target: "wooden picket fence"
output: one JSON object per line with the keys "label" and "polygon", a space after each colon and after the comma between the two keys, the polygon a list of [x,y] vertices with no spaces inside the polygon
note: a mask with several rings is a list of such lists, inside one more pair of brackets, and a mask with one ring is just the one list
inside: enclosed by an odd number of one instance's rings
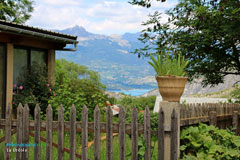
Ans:
{"label": "wooden picket fence", "polygon": [[[158,115],[158,131],[152,131],[150,125],[150,114],[149,109],[147,106],[144,112],[144,124],[137,123],[138,112],[136,108],[133,108],[131,116],[131,124],[125,123],[125,112],[123,108],[120,108],[119,119],[119,123],[112,123],[112,111],[109,106],[106,111],[106,122],[100,122],[100,111],[98,105],[94,111],[94,122],[88,122],[88,113],[87,108],[85,105],[82,111],[82,118],[81,122],[76,122],[76,110],[74,106],[71,107],[70,114],[70,121],[64,121],[64,111],[63,106],[60,106],[58,112],[58,121],[53,121],[53,112],[51,106],[49,105],[46,111],[46,121],[40,121],[40,108],[37,104],[34,111],[34,120],[29,120],[29,110],[28,105],[23,106],[19,105],[17,109],[17,119],[12,119],[12,112],[9,106],[7,109],[6,114],[6,119],[0,119],[0,128],[5,128],[5,137],[0,138],[0,143],[5,141],[5,144],[11,144],[11,137],[13,134],[17,134],[17,144],[29,144],[29,136],[34,136],[34,144],[40,144],[41,141],[46,143],[46,154],[45,159],[50,160],[52,159],[52,148],[55,147],[58,149],[58,160],[64,159],[64,153],[69,153],[71,160],[77,158],[84,159],[88,159],[88,133],[94,133],[94,159],[100,159],[100,133],[106,133],[106,160],[113,160],[113,133],[118,133],[119,141],[119,159],[124,160],[126,155],[126,150],[125,137],[127,133],[131,135],[132,150],[131,155],[134,160],[138,160],[138,136],[144,134],[146,145],[145,159],[147,160],[151,158],[151,136],[155,134],[158,136],[158,160],[164,160],[164,147],[164,135],[169,132],[171,137],[170,151],[172,160],[177,160],[177,143],[178,127],[180,127],[198,124],[200,122],[211,124],[223,128],[233,127],[236,134],[240,134],[240,104],[221,104],[205,103],[201,104],[192,104],[180,105],[180,126],[177,125],[177,112],[173,110],[171,118],[171,128],[166,129],[167,126],[164,126],[164,113],[161,109]],[[64,148],[64,132],[70,132],[70,148]],[[17,152],[16,155],[16,160],[29,159],[29,152]],[[34,146],[34,159],[37,160],[41,159],[40,150],[40,146]],[[53,130],[58,132],[58,142],[53,142],[52,137]],[[10,160],[11,158],[10,152],[6,152],[10,147],[5,146],[5,159]],[[76,152],[76,143],[81,143],[81,155]],[[81,133],[81,142],[76,142],[76,133]],[[46,139],[40,136],[40,131],[46,131]]]}
{"label": "wooden picket fence", "polygon": [[200,122],[211,124],[216,126],[222,129],[227,129],[225,128],[233,127],[235,132],[239,135],[240,133],[240,104],[234,104],[222,103],[224,104],[216,103],[203,103],[201,104],[189,104],[181,105],[180,112],[180,122],[181,126],[185,126],[197,124]]}
{"label": "wooden picket fence", "polygon": [[[138,160],[138,137],[140,134],[144,134],[146,147],[145,156],[145,160],[151,160],[151,137],[154,133],[158,138],[158,160],[164,160],[164,112],[160,109],[158,116],[158,131],[152,131],[150,124],[150,112],[147,106],[144,112],[144,124],[139,124],[137,120],[138,112],[135,106],[132,110],[131,119],[131,124],[125,124],[125,112],[123,108],[120,108],[119,119],[119,123],[116,124],[112,122],[113,114],[112,116],[112,111],[109,106],[106,111],[106,123],[100,122],[100,111],[97,105],[94,111],[94,122],[88,122],[88,111],[85,105],[82,110],[81,122],[76,122],[76,110],[73,104],[71,108],[70,113],[70,121],[64,121],[64,110],[62,104],[59,108],[58,113],[58,121],[53,121],[53,112],[51,106],[49,105],[46,111],[46,121],[41,121],[40,116],[40,108],[37,104],[34,111],[34,120],[29,120],[29,109],[28,105],[23,106],[20,104],[17,109],[17,119],[12,121],[12,112],[9,106],[6,111],[6,119],[0,120],[0,127],[5,129],[5,137],[0,138],[0,142],[5,140],[5,144],[11,144],[11,136],[16,133],[17,135],[17,144],[29,144],[29,135],[34,136],[34,144],[39,144],[43,141],[46,142],[46,154],[45,159],[50,160],[52,159],[52,147],[58,147],[58,160],[64,160],[64,152],[68,152],[70,155],[70,160],[74,160],[76,157],[84,160],[90,159],[88,157],[88,132],[94,132],[94,159],[99,160],[100,158],[100,133],[106,133],[106,160],[113,160],[113,133],[118,133],[119,141],[119,159],[124,160],[126,156],[126,149],[125,138],[126,134],[131,134],[131,142],[132,146],[131,157],[134,160]],[[171,140],[170,148],[171,154],[171,160],[177,160],[177,151],[178,147],[177,143],[178,132],[177,113],[174,109],[171,115],[171,129],[167,131],[170,132]],[[29,160],[29,152],[16,152],[16,160]],[[70,148],[68,149],[64,147],[64,132],[70,132]],[[40,146],[36,145],[34,148],[34,160],[40,160],[41,158]],[[11,160],[11,153],[6,151],[11,147],[5,145],[5,160]],[[53,142],[52,135],[53,131],[58,131],[58,144]],[[81,155],[76,152],[76,143],[81,143]],[[81,142],[76,142],[76,132],[81,132]],[[42,131],[46,131],[46,138],[41,137],[40,132]]]}

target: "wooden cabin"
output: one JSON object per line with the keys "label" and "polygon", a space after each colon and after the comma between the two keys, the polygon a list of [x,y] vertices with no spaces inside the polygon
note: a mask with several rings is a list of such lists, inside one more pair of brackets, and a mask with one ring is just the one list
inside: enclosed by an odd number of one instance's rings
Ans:
{"label": "wooden cabin", "polygon": [[[77,37],[65,34],[50,31],[34,27],[14,23],[0,20],[0,114],[1,114],[0,118],[4,118],[6,108],[9,103],[11,108],[13,93],[13,84],[18,84],[18,76],[23,72],[22,67],[30,68],[32,63],[36,62],[40,64],[44,63],[47,67],[49,83],[54,84],[55,60],[55,50],[68,51],[75,51],[77,46]],[[72,49],[66,49],[67,45],[73,45]]]}

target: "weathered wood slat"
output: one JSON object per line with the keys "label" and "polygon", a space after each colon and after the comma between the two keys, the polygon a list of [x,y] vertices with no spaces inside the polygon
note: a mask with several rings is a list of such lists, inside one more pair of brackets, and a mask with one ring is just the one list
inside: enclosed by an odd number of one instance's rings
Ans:
{"label": "weathered wood slat", "polygon": [[151,133],[150,118],[150,112],[148,107],[146,107],[144,113],[144,136],[146,144],[146,149],[144,157],[146,157],[143,159],[147,160],[150,160],[151,158]]}
{"label": "weathered wood slat", "polygon": [[100,160],[100,110],[98,106],[99,105],[97,105],[94,111],[94,160]]}
{"label": "weathered wood slat", "polygon": [[238,122],[239,116],[238,115],[238,111],[233,111],[232,119],[232,123],[234,130],[235,134],[238,135],[239,133]]}
{"label": "weathered wood slat", "polygon": [[217,120],[216,111],[210,111],[209,114],[209,124],[212,125],[216,126],[217,124]]}
{"label": "weathered wood slat", "polygon": [[74,105],[72,105],[70,112],[70,160],[75,160],[76,148],[76,110]]}
{"label": "weathered wood slat", "polygon": [[[25,144],[29,144],[29,108],[27,104],[25,104],[23,111],[23,143]],[[27,147],[24,148],[28,151],[27,152],[23,152],[23,158],[24,160],[28,160],[29,158],[29,148]]]}
{"label": "weathered wood slat", "polygon": [[47,143],[46,150],[46,160],[52,160],[52,125],[53,117],[53,113],[52,109],[50,105],[48,105],[46,112],[47,116],[46,114],[47,121],[46,126],[46,145]]}
{"label": "weathered wood slat", "polygon": [[[12,116],[12,112],[10,104],[9,104],[7,108],[6,109],[6,118],[5,133],[5,146],[7,146],[6,145],[11,143],[11,124]],[[5,155],[6,160],[11,160],[11,152],[7,151],[12,148],[11,147],[5,147]]]}
{"label": "weathered wood slat", "polygon": [[[23,132],[22,133],[23,129],[23,107],[21,103],[20,103],[17,109],[17,144],[22,144]],[[24,152],[16,152],[16,160],[22,160],[22,153]],[[17,149],[21,149],[23,147],[17,147]]]}
{"label": "weathered wood slat", "polygon": [[132,148],[132,160],[138,160],[138,122],[137,120],[138,116],[136,107],[135,106],[132,110],[132,120],[131,125],[132,123],[131,128],[131,132]]}
{"label": "weathered wood slat", "polygon": [[178,117],[177,113],[175,109],[174,108],[171,116],[171,151],[170,149],[171,155],[171,160],[177,160],[178,158],[178,138],[177,140],[178,134],[178,121],[177,117]]}
{"label": "weathered wood slat", "polygon": [[119,160],[125,160],[125,111],[123,107],[120,108],[119,119]]}
{"label": "weathered wood slat", "polygon": [[64,160],[64,109],[62,105],[60,105],[58,112],[58,160]]}
{"label": "weathered wood slat", "polygon": [[87,107],[84,105],[82,112],[82,160],[88,160],[88,128],[87,130],[88,126],[88,114]]}
{"label": "weathered wood slat", "polygon": [[41,159],[40,155],[41,157],[40,150],[40,133],[41,135],[40,130],[40,108],[38,104],[37,104],[34,111],[34,123],[35,121],[34,132],[35,132],[34,143],[37,145],[34,148],[34,160],[39,160]]}
{"label": "weathered wood slat", "polygon": [[164,113],[161,107],[158,114],[158,160],[164,160]]}
{"label": "weathered wood slat", "polygon": [[107,107],[107,113],[106,128],[106,138],[107,136],[106,143],[106,159],[108,160],[112,160],[113,158],[113,146],[112,141],[113,143],[113,139],[112,132],[113,134],[112,127],[112,118],[113,114],[111,108],[109,107]]}

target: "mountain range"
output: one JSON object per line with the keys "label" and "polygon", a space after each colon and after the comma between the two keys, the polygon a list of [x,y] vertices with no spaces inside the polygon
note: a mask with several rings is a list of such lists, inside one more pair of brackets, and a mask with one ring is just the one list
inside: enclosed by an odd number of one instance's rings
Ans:
{"label": "mountain range", "polygon": [[75,26],[75,27],[62,30],[55,30],[55,31],[67,34],[74,35],[78,36],[78,50],[75,52],[57,52],[57,59],[65,59],[86,66],[90,69],[99,72],[101,77],[101,81],[106,85],[108,90],[124,90],[137,88],[140,89],[151,89],[157,87],[156,83],[152,79],[154,72],[150,65],[149,66],[146,59],[138,58],[138,56],[132,53],[135,49],[140,48],[142,44],[138,40],[140,33],[126,33],[122,35],[113,35],[109,36],[97,34],[90,33],[84,28],[79,26]]}
{"label": "mountain range", "polygon": [[[154,77],[155,73],[152,67],[147,63],[148,59],[143,59],[132,53],[135,49],[140,48],[143,44],[138,41],[139,33],[126,33],[122,35],[113,35],[109,36],[98,34],[90,33],[84,28],[80,26],[75,26],[75,27],[62,30],[55,30],[55,31],[67,34],[78,36],[78,50],[75,52],[57,52],[57,59],[64,59],[86,66],[90,69],[96,71],[100,74],[102,83],[106,85],[108,91],[115,90],[147,89],[150,90],[158,87]],[[184,95],[200,93],[216,92],[224,89],[231,88],[236,81],[240,79],[240,76],[234,76],[230,75],[225,78],[225,82],[213,88],[209,86],[203,88],[201,85],[201,80],[196,80],[196,83],[187,84]],[[157,90],[153,91],[148,94],[157,94]]]}

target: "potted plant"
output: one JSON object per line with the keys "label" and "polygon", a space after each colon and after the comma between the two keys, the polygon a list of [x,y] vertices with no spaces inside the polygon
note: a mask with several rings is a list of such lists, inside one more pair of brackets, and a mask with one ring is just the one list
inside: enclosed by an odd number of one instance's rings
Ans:
{"label": "potted plant", "polygon": [[185,68],[187,65],[189,61],[184,60],[184,55],[182,58],[179,53],[177,56],[174,56],[170,57],[169,55],[165,55],[161,53],[161,54],[156,57],[156,60],[151,54],[150,57],[152,61],[153,62],[148,62],[154,69],[157,73],[156,78],[158,85],[159,91],[162,97],[163,101],[175,102],[179,102],[182,95],[187,81],[187,77],[185,77],[186,71],[185,73]]}

